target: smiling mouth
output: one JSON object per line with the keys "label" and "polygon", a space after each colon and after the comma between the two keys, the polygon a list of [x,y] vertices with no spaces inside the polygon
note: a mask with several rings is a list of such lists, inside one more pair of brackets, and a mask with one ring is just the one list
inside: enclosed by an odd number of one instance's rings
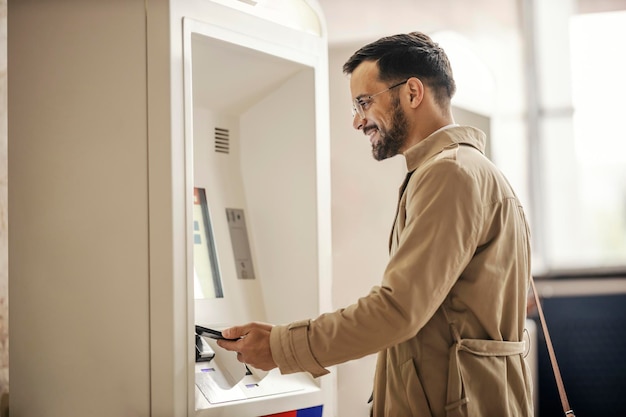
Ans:
{"label": "smiling mouth", "polygon": [[364,129],[363,133],[370,138],[370,143],[372,143],[373,144],[375,136],[379,131],[377,127],[374,126]]}

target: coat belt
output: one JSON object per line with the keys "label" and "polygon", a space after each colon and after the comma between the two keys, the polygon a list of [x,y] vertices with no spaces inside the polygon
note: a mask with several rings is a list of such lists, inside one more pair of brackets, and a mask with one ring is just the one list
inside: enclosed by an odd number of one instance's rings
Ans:
{"label": "coat belt", "polygon": [[516,342],[475,339],[466,339],[456,338],[456,343],[450,348],[447,396],[447,402],[446,411],[451,415],[455,415],[454,408],[460,410],[461,406],[469,401],[466,392],[464,380],[460,365],[459,356],[460,351],[468,352],[473,355],[487,357],[497,357],[510,356],[524,354],[526,350],[526,345],[525,341]]}

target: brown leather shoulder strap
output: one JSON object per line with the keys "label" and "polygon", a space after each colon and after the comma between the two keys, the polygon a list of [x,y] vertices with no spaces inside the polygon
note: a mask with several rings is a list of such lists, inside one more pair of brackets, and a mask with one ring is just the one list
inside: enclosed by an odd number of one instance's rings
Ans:
{"label": "brown leather shoulder strap", "polygon": [[569,404],[560,372],[551,340],[548,330],[538,293],[534,281],[534,279],[531,275],[530,280],[539,316],[546,342],[548,351],[561,401],[565,417],[575,417],[575,415]]}

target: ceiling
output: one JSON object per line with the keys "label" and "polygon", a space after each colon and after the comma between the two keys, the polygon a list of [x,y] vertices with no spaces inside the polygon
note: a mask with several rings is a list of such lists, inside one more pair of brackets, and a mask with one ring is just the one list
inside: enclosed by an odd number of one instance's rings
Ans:
{"label": "ceiling", "polygon": [[330,45],[359,43],[376,39],[382,36],[418,30],[429,33],[442,30],[452,30],[464,33],[471,32],[497,32],[517,27],[517,4],[519,0],[405,0],[317,0],[323,11],[327,26],[328,37]]}
{"label": "ceiling", "polygon": [[[344,44],[349,45],[375,40],[382,36],[417,30],[428,33],[446,30],[454,31],[471,36],[497,36],[501,33],[517,29],[520,24],[520,11],[524,2],[533,0],[349,0],[317,0],[323,11],[326,20],[329,44],[333,46]],[[586,13],[617,10],[626,10],[626,0],[557,0],[581,13]]]}

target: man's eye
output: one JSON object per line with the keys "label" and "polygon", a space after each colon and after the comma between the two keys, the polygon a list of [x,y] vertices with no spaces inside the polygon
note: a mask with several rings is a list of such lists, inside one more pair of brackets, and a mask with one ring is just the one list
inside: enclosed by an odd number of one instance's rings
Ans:
{"label": "man's eye", "polygon": [[369,106],[371,102],[368,100],[359,100],[359,104],[363,109],[367,109]]}

